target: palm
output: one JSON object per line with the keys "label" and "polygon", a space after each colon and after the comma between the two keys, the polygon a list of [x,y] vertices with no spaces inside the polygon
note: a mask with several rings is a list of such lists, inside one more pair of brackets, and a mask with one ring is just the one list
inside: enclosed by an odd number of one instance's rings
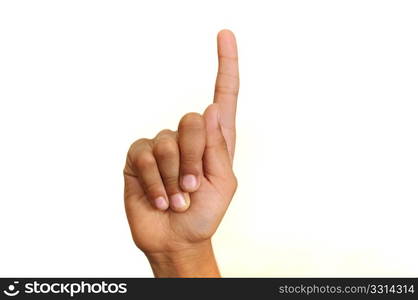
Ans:
{"label": "palm", "polygon": [[127,209],[131,227],[134,231],[133,237],[137,246],[145,251],[153,252],[157,252],[162,249],[167,249],[168,245],[178,244],[180,246],[187,243],[200,241],[208,238],[214,233],[225,212],[234,191],[235,187],[233,182],[229,182],[219,178],[203,178],[198,191],[190,194],[192,204],[187,211],[180,213],[175,212],[171,210],[164,211],[156,210],[146,196],[136,177],[126,176],[126,184],[125,195],[132,199],[127,199],[126,204],[130,205]]}

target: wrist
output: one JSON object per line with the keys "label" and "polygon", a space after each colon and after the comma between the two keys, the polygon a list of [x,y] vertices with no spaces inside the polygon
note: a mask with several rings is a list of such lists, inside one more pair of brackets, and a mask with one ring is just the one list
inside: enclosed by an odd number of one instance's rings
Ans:
{"label": "wrist", "polygon": [[212,246],[210,239],[201,242],[185,245],[176,250],[150,253],[145,253],[149,261],[155,277],[220,277],[219,269],[218,269]]}

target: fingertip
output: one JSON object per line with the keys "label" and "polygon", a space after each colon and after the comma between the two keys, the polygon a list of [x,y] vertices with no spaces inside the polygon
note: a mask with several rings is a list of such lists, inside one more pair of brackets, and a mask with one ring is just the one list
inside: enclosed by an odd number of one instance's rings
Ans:
{"label": "fingertip", "polygon": [[159,197],[155,199],[154,202],[156,208],[163,211],[167,210],[169,208],[169,204],[165,197]]}
{"label": "fingertip", "polygon": [[198,176],[191,174],[187,174],[183,176],[182,177],[181,182],[180,182],[182,190],[186,192],[194,192],[198,189],[200,185],[200,181]]}
{"label": "fingertip", "polygon": [[217,38],[222,38],[226,37],[227,38],[231,38],[235,39],[235,35],[232,30],[225,28],[219,31],[217,36],[219,37]]}
{"label": "fingertip", "polygon": [[235,35],[231,30],[227,29],[222,29],[224,30],[219,31],[217,36],[218,50],[218,55],[221,57],[236,58],[237,56],[237,47]]}
{"label": "fingertip", "polygon": [[190,204],[190,195],[187,193],[179,193],[172,195],[170,198],[170,209],[171,209],[176,212],[183,212],[187,210],[189,208]]}

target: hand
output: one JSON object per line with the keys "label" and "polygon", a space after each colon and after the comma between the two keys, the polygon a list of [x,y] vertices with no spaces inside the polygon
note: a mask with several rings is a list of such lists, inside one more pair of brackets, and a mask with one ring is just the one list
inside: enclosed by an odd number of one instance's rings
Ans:
{"label": "hand", "polygon": [[208,106],[203,115],[196,113],[186,114],[180,121],[177,131],[163,130],[153,139],[141,139],[133,143],[129,150],[124,171],[125,187],[125,207],[132,235],[137,247],[143,251],[149,260],[156,276],[174,276],[178,277],[195,276],[218,276],[219,272],[214,258],[210,240],[222,219],[237,187],[237,181],[232,168],[235,145],[235,115],[239,83],[237,49],[235,38],[232,32],[225,30],[218,33],[218,72],[215,86],[214,103]]}

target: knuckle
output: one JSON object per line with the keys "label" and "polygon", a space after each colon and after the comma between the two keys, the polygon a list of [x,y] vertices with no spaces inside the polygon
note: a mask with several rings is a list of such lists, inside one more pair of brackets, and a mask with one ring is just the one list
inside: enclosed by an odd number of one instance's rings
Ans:
{"label": "knuckle", "polygon": [[144,152],[136,156],[135,163],[136,166],[139,170],[144,169],[149,169],[149,168],[154,166],[155,164],[155,160],[152,154],[151,154],[147,152],[144,153]]}
{"label": "knuckle", "polygon": [[197,163],[185,163],[187,164],[182,163],[180,167],[180,173],[181,175],[192,174],[196,176],[198,176],[203,173],[202,170],[202,166]]}
{"label": "knuckle", "polygon": [[145,146],[149,143],[149,139],[144,138],[136,140],[134,143],[133,142],[130,146],[127,155],[125,170],[129,173],[135,172],[138,167],[138,162],[137,164],[138,158],[139,158],[143,155],[144,151],[147,148],[143,146]]}
{"label": "knuckle", "polygon": [[215,89],[215,93],[219,95],[225,94],[224,95],[238,96],[239,92],[239,90],[238,86],[216,86]]}
{"label": "knuckle", "polygon": [[227,83],[231,86],[236,87],[234,88],[239,88],[240,82],[239,74],[232,71],[223,69],[223,70],[218,71],[217,76],[217,83],[221,82],[226,83]]}
{"label": "knuckle", "polygon": [[165,129],[161,130],[157,135],[157,139],[158,138],[162,136],[171,136],[175,135],[175,132],[169,129]]}
{"label": "knuckle", "polygon": [[188,113],[182,117],[182,118],[179,125],[180,128],[188,128],[203,129],[205,125],[203,117],[199,113],[191,112],[192,113]]}
{"label": "knuckle", "polygon": [[163,180],[166,192],[167,192],[167,195],[171,195],[177,193],[182,190],[179,188],[178,177],[174,176],[167,176],[169,177],[164,177]]}
{"label": "knuckle", "polygon": [[176,156],[177,156],[178,150],[178,146],[176,141],[172,139],[166,138],[164,138],[157,141],[154,147],[154,155],[157,157],[162,159],[167,158],[172,158]]}
{"label": "knuckle", "polygon": [[190,152],[185,152],[187,153],[183,153],[181,157],[181,165],[184,167],[192,168],[196,168],[200,165],[201,161],[201,157],[196,153]]}
{"label": "knuckle", "polygon": [[155,195],[156,196],[160,194],[161,194],[162,189],[162,185],[158,182],[148,182],[143,184],[145,185],[143,186],[147,194],[151,196]]}
{"label": "knuckle", "polygon": [[222,60],[234,62],[234,63],[238,62],[238,56],[234,55],[235,56],[231,56],[221,55],[219,58]]}
{"label": "knuckle", "polygon": [[139,148],[143,145],[148,142],[148,139],[145,138],[141,138],[132,143],[129,148],[128,152],[128,156],[131,155],[135,154],[134,153],[138,152]]}
{"label": "knuckle", "polygon": [[167,176],[163,177],[164,184],[168,187],[177,187],[178,185],[178,177],[176,176]]}

